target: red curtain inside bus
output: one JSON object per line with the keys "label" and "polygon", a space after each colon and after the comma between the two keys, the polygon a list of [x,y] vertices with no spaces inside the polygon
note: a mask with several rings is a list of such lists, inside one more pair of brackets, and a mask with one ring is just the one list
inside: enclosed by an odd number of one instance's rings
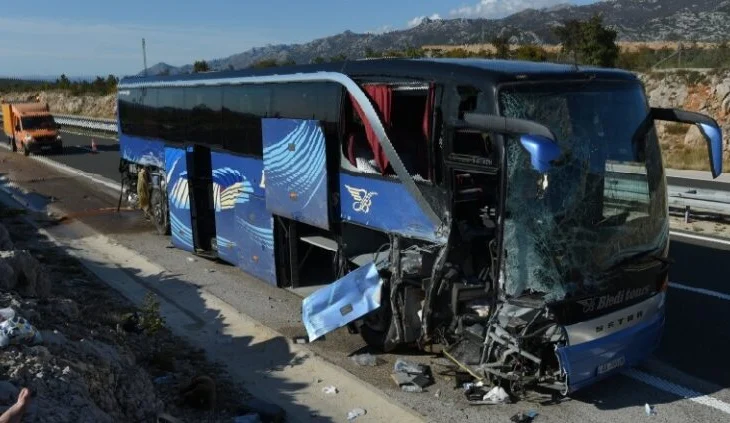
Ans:
{"label": "red curtain inside bus", "polygon": [[[364,90],[369,97],[373,106],[378,113],[381,121],[387,133],[390,127],[392,106],[392,96],[393,91],[390,86],[383,84],[363,85]],[[351,97],[352,103],[364,125],[368,142],[373,152],[375,161],[382,174],[385,174],[385,170],[389,163],[385,154],[371,125],[359,104]]]}

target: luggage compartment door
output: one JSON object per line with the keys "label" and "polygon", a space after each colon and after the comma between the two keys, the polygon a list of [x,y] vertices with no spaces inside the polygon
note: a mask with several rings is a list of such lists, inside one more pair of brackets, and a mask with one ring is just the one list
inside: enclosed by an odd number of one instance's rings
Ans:
{"label": "luggage compartment door", "polygon": [[262,120],[262,125],[266,207],[270,213],[308,224],[326,230],[330,230],[329,197],[325,137],[319,121],[313,120],[285,119],[268,118]]}

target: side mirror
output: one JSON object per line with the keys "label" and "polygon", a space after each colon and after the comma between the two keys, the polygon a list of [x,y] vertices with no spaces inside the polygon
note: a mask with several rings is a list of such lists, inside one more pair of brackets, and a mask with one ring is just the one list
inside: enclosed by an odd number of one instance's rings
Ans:
{"label": "side mirror", "polygon": [[544,125],[528,120],[473,113],[464,113],[464,121],[467,126],[485,131],[519,136],[521,144],[530,155],[533,168],[539,172],[546,173],[551,169],[553,162],[561,157],[561,150],[556,142],[556,138],[552,131]]}
{"label": "side mirror", "polygon": [[520,142],[531,156],[531,163],[534,169],[542,173],[546,173],[552,168],[552,163],[561,156],[561,149],[552,141],[545,137],[537,135],[524,135],[520,137]]}
{"label": "side mirror", "polygon": [[710,161],[711,172],[714,179],[722,174],[722,168],[723,162],[722,158],[723,146],[722,132],[719,126],[715,120],[708,116],[703,114],[675,109],[652,108],[650,113],[635,134],[634,141],[636,142],[647,133],[652,126],[655,120],[692,124],[697,125],[700,131],[708,145],[708,153]]}

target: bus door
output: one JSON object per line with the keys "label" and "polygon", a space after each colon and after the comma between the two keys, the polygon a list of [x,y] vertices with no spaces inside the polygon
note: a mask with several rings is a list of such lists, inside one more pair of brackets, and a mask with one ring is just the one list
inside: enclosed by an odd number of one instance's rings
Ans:
{"label": "bus door", "polygon": [[189,146],[184,148],[165,146],[165,168],[167,172],[167,180],[166,187],[169,206],[169,210],[170,228],[172,240],[172,244],[176,247],[183,250],[193,252],[194,246],[191,221],[188,173],[188,161],[187,157],[192,151],[193,147]]}
{"label": "bus door", "polygon": [[191,227],[194,249],[195,253],[215,256],[214,251],[217,247],[215,239],[216,233],[211,156],[210,148],[199,145],[194,145],[188,149],[187,158],[188,178],[190,201],[190,213]]}

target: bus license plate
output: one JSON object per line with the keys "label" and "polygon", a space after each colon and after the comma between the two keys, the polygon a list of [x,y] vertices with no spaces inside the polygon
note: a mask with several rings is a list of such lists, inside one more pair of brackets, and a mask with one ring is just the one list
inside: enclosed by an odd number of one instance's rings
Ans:
{"label": "bus license plate", "polygon": [[598,366],[597,372],[599,375],[613,370],[620,367],[624,366],[625,362],[625,357],[621,356],[621,357],[615,359]]}

